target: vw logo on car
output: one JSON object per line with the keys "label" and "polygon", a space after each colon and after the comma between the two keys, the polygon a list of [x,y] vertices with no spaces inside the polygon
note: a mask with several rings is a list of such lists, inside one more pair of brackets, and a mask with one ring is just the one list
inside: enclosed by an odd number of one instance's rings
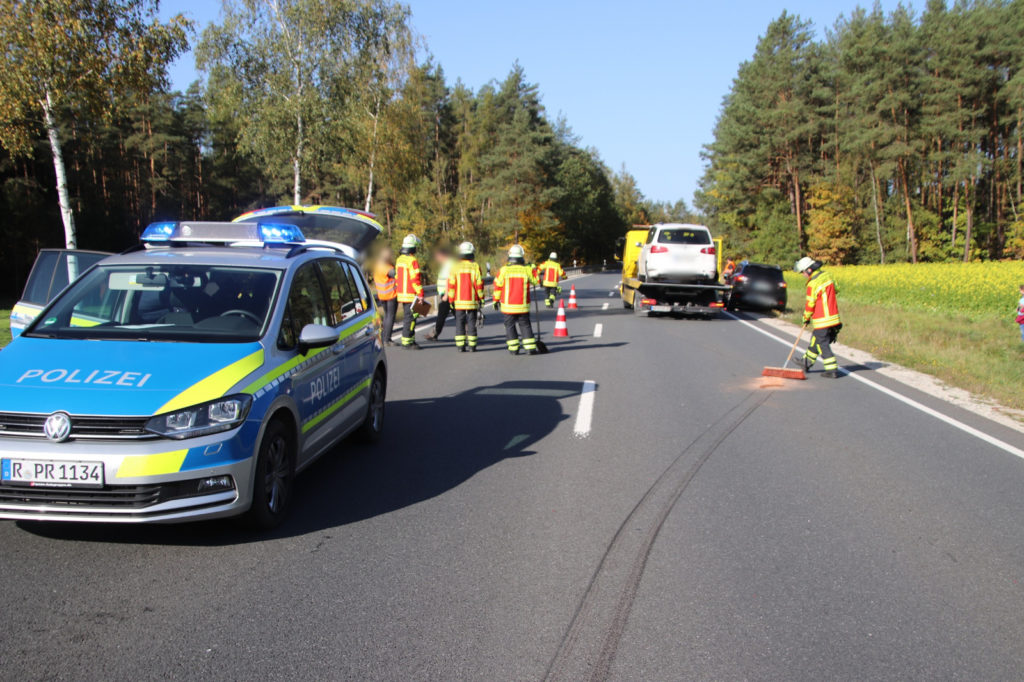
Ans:
{"label": "vw logo on car", "polygon": [[70,416],[64,412],[55,412],[47,417],[44,423],[44,433],[47,438],[54,442],[65,442],[70,436],[72,426]]}

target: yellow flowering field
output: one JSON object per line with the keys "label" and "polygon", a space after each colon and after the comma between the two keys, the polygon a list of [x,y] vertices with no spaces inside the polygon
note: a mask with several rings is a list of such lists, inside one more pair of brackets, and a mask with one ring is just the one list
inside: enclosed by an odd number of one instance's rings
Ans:
{"label": "yellow flowering field", "polygon": [[[995,262],[900,264],[884,265],[826,266],[836,280],[840,300],[941,313],[964,315],[973,319],[997,317],[1012,320],[1019,295],[1018,288],[1024,281],[1024,261],[999,261]],[[805,280],[801,274],[789,272],[786,277],[791,292],[790,307],[799,309]]]}

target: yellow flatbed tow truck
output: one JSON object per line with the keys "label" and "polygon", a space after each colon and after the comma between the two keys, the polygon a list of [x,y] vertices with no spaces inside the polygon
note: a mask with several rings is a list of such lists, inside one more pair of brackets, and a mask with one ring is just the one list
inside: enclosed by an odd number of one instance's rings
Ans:
{"label": "yellow flatbed tow truck", "polygon": [[725,308],[724,297],[731,287],[718,283],[717,276],[720,266],[722,239],[713,239],[715,247],[708,247],[702,252],[707,255],[716,255],[719,266],[713,278],[706,278],[702,281],[685,281],[681,278],[675,282],[671,277],[650,277],[640,272],[640,259],[644,252],[644,247],[652,233],[670,228],[660,226],[634,226],[626,235],[623,241],[622,257],[623,267],[620,293],[624,308],[633,310],[639,315],[689,315],[711,318]]}

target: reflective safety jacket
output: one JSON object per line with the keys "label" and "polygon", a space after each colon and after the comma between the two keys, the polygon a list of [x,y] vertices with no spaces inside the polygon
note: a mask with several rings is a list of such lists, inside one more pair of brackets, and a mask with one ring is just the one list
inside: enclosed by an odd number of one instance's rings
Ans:
{"label": "reflective safety jacket", "polygon": [[400,303],[411,303],[417,298],[422,296],[423,290],[419,265],[414,255],[402,254],[397,258],[395,267],[396,273],[397,297]]}
{"label": "reflective safety jacket", "polygon": [[501,268],[497,277],[494,281],[494,301],[500,303],[502,313],[509,314],[520,314],[529,312],[530,296],[530,287],[539,283],[530,266],[515,264],[509,264]]}
{"label": "reflective safety jacket", "polygon": [[450,258],[442,263],[438,272],[437,283],[437,293],[442,296],[446,295],[450,272],[456,261]]}
{"label": "reflective safety jacket", "polygon": [[378,262],[374,269],[373,277],[379,301],[386,301],[394,299],[397,294],[397,290],[394,266],[384,262]]}
{"label": "reflective safety jacket", "polygon": [[835,282],[830,275],[820,269],[811,276],[807,286],[804,317],[805,321],[810,320],[814,329],[820,329],[834,327],[841,323],[838,308]]}
{"label": "reflective safety jacket", "polygon": [[543,286],[548,287],[557,287],[560,280],[565,279],[566,275],[561,265],[557,261],[547,260],[539,266],[538,278]]}
{"label": "reflective safety jacket", "polygon": [[480,267],[475,262],[468,260],[461,260],[451,267],[447,283],[447,293],[449,302],[457,310],[476,310],[484,296],[484,287]]}

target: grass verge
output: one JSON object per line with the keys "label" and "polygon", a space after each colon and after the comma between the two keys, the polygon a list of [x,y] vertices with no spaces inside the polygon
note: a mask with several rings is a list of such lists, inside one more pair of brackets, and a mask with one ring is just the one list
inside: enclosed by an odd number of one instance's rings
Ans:
{"label": "grass verge", "polygon": [[[1019,327],[1010,320],[986,318],[979,319],[960,314],[943,314],[919,310],[908,310],[886,305],[845,301],[840,297],[840,310],[844,325],[839,338],[840,343],[866,351],[881,359],[932,375],[949,384],[996,401],[1010,408],[1024,409],[1024,346],[1021,341]],[[785,312],[782,318],[801,325],[801,310]],[[799,296],[790,303],[799,305]]]}
{"label": "grass verge", "polygon": [[11,341],[10,324],[11,305],[7,302],[0,301],[0,347],[6,346]]}

